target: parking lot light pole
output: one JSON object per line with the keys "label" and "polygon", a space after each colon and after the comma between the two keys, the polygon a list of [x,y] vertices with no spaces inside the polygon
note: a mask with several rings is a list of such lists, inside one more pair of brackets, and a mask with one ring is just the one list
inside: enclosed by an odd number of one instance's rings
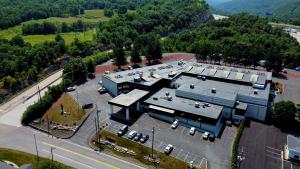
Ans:
{"label": "parking lot light pole", "polygon": [[153,158],[153,153],[154,139],[154,130],[155,128],[153,126],[152,135],[152,160],[154,157]]}

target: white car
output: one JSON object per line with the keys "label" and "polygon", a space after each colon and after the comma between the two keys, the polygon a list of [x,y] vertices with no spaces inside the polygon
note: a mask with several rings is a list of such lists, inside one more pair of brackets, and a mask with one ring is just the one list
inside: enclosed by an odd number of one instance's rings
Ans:
{"label": "white car", "polygon": [[77,90],[76,89],[76,87],[72,86],[73,87],[68,87],[67,90],[69,92]]}
{"label": "white car", "polygon": [[177,119],[172,123],[171,128],[173,129],[177,128],[177,127],[179,123],[179,121]]}
{"label": "white car", "polygon": [[169,144],[165,147],[164,151],[166,154],[170,154],[171,153],[173,149],[173,145]]}
{"label": "white car", "polygon": [[203,138],[203,139],[207,140],[209,137],[209,132],[204,132],[202,136]]}
{"label": "white car", "polygon": [[128,133],[128,138],[131,139],[132,139],[137,135],[137,131],[133,130],[134,131],[130,131],[129,135]]}
{"label": "white car", "polygon": [[102,80],[101,80],[97,82],[99,83],[98,84],[102,85]]}
{"label": "white car", "polygon": [[100,89],[99,87],[97,91],[101,94],[105,93],[106,91],[107,90],[103,87],[100,87]]}
{"label": "white car", "polygon": [[191,127],[189,133],[190,135],[194,135],[195,133],[195,127]]}

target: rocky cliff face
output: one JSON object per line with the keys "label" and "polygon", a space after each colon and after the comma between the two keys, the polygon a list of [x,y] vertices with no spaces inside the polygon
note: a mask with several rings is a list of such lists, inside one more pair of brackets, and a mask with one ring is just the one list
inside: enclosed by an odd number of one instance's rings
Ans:
{"label": "rocky cliff face", "polygon": [[209,10],[205,10],[207,11],[204,11],[199,14],[195,17],[191,23],[191,26],[194,27],[195,27],[210,20],[214,19],[212,14]]}

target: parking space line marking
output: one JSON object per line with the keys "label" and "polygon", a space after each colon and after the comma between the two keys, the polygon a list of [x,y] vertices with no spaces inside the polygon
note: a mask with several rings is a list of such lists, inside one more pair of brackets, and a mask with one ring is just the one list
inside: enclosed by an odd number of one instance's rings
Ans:
{"label": "parking space line marking", "polygon": [[188,152],[185,157],[184,160],[185,162],[189,154],[189,152]]}
{"label": "parking space line marking", "polygon": [[281,152],[280,154],[275,152],[269,151],[271,150],[266,150],[266,152],[276,155],[280,156],[279,155],[281,156]]}
{"label": "parking space line marking", "polygon": [[117,169],[121,169],[117,167],[108,163],[104,162],[99,160],[85,155],[69,150],[65,148],[64,148],[51,144],[42,141],[42,144],[47,145],[47,146],[62,150],[66,152],[69,152],[71,154],[76,155],[80,157],[82,157],[88,159],[92,161],[94,161],[101,164],[105,165],[111,168]]}
{"label": "parking space line marking", "polygon": [[183,150],[184,149],[180,149],[180,150],[176,156],[174,156],[178,158],[180,155],[180,154]]}
{"label": "parking space line marking", "polygon": [[281,153],[282,150],[274,148],[267,146],[266,147],[268,148],[276,151],[280,151]]}

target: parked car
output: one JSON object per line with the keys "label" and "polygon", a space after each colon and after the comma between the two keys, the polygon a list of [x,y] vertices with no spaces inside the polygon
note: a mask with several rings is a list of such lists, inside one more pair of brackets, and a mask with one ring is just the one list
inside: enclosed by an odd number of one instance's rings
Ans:
{"label": "parked car", "polygon": [[173,149],[173,145],[169,144],[165,147],[164,151],[165,153],[166,154],[170,154],[171,153]]}
{"label": "parked car", "polygon": [[204,132],[202,136],[203,138],[203,139],[207,140],[209,136],[209,133],[208,132]]}
{"label": "parked car", "polygon": [[134,68],[132,66],[128,66],[128,70],[132,70]]}
{"label": "parked car", "polygon": [[195,127],[191,127],[189,133],[190,135],[194,135],[195,133]]}
{"label": "parked car", "polygon": [[149,138],[149,135],[145,134],[147,135],[143,135],[140,140],[141,143],[145,143]]}
{"label": "parked car", "polygon": [[299,66],[295,68],[295,71],[300,71],[300,66]]}
{"label": "parked car", "polygon": [[283,73],[287,73],[287,69],[285,67],[282,71]]}
{"label": "parked car", "polygon": [[70,86],[72,87],[68,87],[67,90],[69,92],[77,90],[76,89],[76,87],[74,86]]}
{"label": "parked car", "polygon": [[172,124],[171,127],[172,129],[176,129],[179,123],[180,122],[176,119]]}
{"label": "parked car", "polygon": [[85,103],[87,104],[83,104],[82,107],[84,109],[88,109],[93,107],[93,103]]}
{"label": "parked car", "polygon": [[139,133],[134,137],[134,141],[139,141],[143,135],[141,134],[143,133]]}
{"label": "parked car", "polygon": [[106,89],[104,87],[100,87],[100,89],[99,87],[97,91],[101,94],[106,93]]}
{"label": "parked car", "polygon": [[137,131],[134,130],[132,131],[128,134],[128,138],[131,139],[132,139],[137,135]]}
{"label": "parked car", "polygon": [[125,126],[122,126],[119,130],[117,134],[119,136],[123,136],[128,130],[128,126],[127,125],[123,125]]}
{"label": "parked car", "polygon": [[99,83],[98,84],[102,85],[102,80],[101,80],[97,82]]}
{"label": "parked car", "polygon": [[212,141],[216,140],[215,139],[215,135],[214,134],[210,134],[209,136],[209,140]]}

